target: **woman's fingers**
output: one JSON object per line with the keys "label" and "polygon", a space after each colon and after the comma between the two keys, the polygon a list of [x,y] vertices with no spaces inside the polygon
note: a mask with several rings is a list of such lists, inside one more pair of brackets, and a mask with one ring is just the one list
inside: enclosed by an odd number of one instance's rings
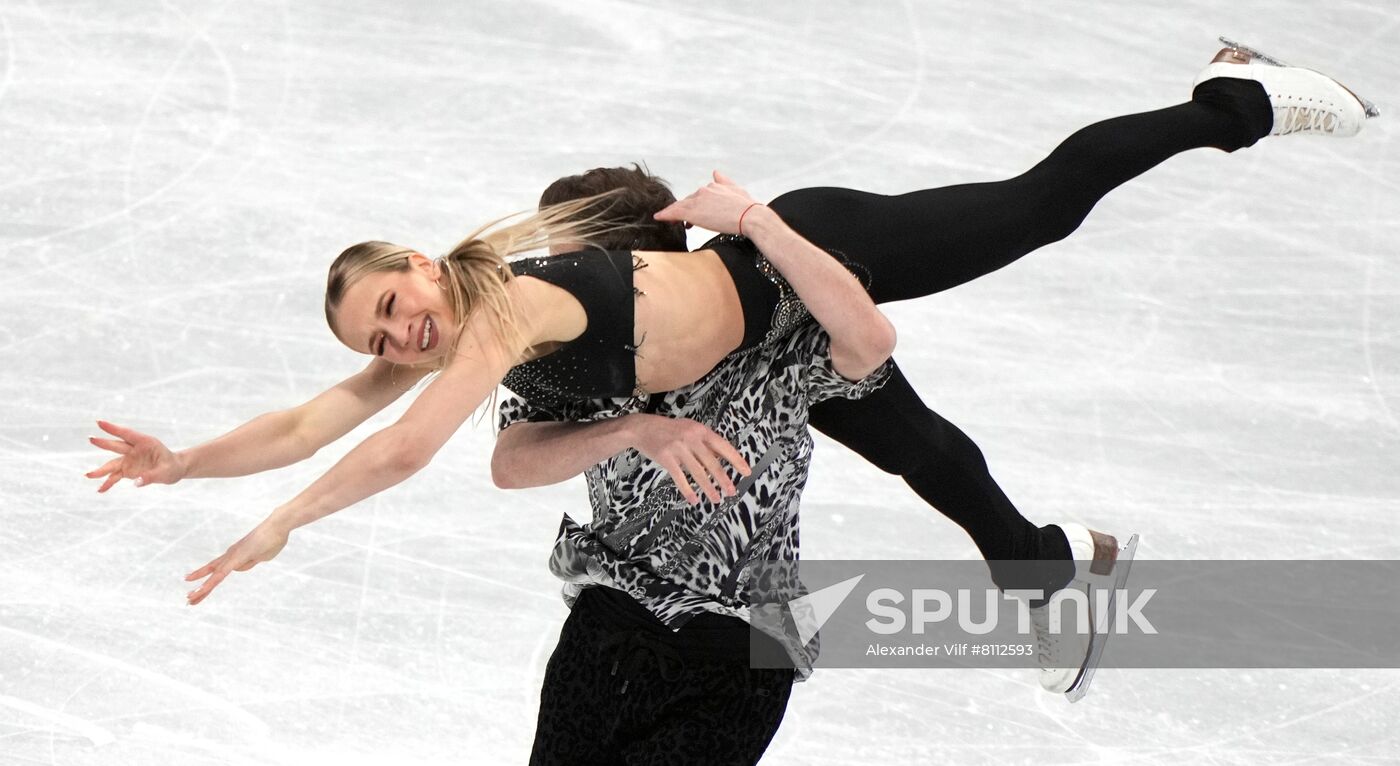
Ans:
{"label": "woman's fingers", "polygon": [[186,575],[184,579],[190,581],[203,578],[207,576],[213,572],[219,561],[224,557],[221,556],[210,562],[204,566]]}
{"label": "woman's fingers", "polygon": [[287,543],[287,533],[279,528],[265,523],[260,525],[228,549],[224,554],[186,576],[187,581],[209,578],[197,588],[187,594],[189,605],[198,605],[232,572],[246,572],[260,563],[274,558]]}
{"label": "woman's fingers", "polygon": [[204,566],[185,576],[185,580],[190,581],[208,577],[199,587],[187,594],[188,605],[196,605],[206,598],[210,592],[222,582],[236,568],[230,566],[230,562],[238,560],[234,549],[236,545],[227,552],[211,561]]}
{"label": "woman's fingers", "polygon": [[190,606],[196,605],[203,601],[215,587],[217,587],[228,575],[230,571],[221,569],[215,571],[201,586],[187,595],[188,603]]}
{"label": "woman's fingers", "polygon": [[729,186],[737,185],[732,179],[718,170],[713,170],[712,175],[715,182],[724,185],[731,185]]}
{"label": "woman's fingers", "polygon": [[141,436],[137,431],[105,421],[98,420],[97,423],[101,429],[130,442]]}
{"label": "woman's fingers", "polygon": [[118,468],[123,461],[123,458],[114,458],[93,471],[86,473],[85,476],[89,478],[99,478]]}
{"label": "woman's fingers", "polygon": [[123,478],[136,478],[140,471],[145,469],[137,465],[145,463],[149,469],[150,457],[149,453],[142,459],[141,445],[137,441],[150,439],[130,429],[99,419],[96,424],[105,432],[121,438],[120,440],[97,437],[89,437],[90,444],[122,455],[108,462],[101,467],[84,475],[90,478],[107,477],[104,483],[98,488],[97,492],[104,493]]}
{"label": "woman's fingers", "polygon": [[122,454],[127,454],[134,448],[125,441],[119,441],[94,437],[89,437],[89,441],[95,446]]}
{"label": "woman's fingers", "polygon": [[104,493],[123,478],[125,478],[124,474],[119,470],[113,472],[105,481],[102,486],[98,489],[98,493]]}

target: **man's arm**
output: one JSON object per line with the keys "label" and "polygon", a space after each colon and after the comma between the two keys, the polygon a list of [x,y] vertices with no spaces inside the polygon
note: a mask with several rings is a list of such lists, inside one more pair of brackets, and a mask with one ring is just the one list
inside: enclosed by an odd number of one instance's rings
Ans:
{"label": "man's arm", "polygon": [[816,321],[831,335],[830,355],[834,369],[849,380],[861,380],[880,367],[892,355],[896,340],[895,328],[879,309],[856,277],[828,253],[812,244],[785,223],[775,211],[765,205],[757,205],[745,216],[744,233],[788,282]]}
{"label": "man's arm", "polygon": [[896,340],[895,328],[877,307],[857,278],[835,259],[797,233],[767,206],[754,202],[747,192],[716,170],[713,182],[654,215],[658,221],[687,221],[721,233],[736,233],[748,237],[789,283],[813,317],[831,335],[831,358],[835,369],[848,380],[861,380],[878,368],[892,355]]}
{"label": "man's arm", "polygon": [[522,422],[512,425],[499,433],[491,462],[492,478],[497,487],[504,489],[521,489],[558,483],[578,475],[594,465],[633,446],[634,438],[629,420],[633,416],[624,416],[604,421],[583,423],[575,422]]}
{"label": "man's arm", "polygon": [[502,403],[502,427],[492,459],[492,476],[498,487],[510,489],[541,486],[566,480],[627,449],[633,448],[668,471],[682,495],[694,505],[700,501],[695,485],[714,503],[735,493],[735,487],[721,461],[747,476],[751,469],[733,445],[699,421],[637,412],[598,422],[530,422],[524,419],[528,405],[517,401]]}

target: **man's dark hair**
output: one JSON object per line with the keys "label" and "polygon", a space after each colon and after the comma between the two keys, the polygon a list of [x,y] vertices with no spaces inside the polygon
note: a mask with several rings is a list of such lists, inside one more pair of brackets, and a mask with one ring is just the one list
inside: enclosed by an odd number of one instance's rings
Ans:
{"label": "man's dark hair", "polygon": [[665,181],[649,173],[644,166],[635,163],[630,167],[596,168],[579,175],[563,177],[550,184],[541,195],[540,206],[552,205],[617,190],[613,195],[588,208],[582,215],[601,215],[601,221],[613,226],[624,227],[594,238],[595,244],[609,250],[687,251],[685,228],[681,223],[656,221],[652,215],[677,200]]}

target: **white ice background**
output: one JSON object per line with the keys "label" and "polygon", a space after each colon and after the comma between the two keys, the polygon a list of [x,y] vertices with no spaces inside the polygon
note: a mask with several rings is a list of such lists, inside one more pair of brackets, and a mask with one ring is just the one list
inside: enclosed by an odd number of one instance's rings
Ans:
{"label": "white ice background", "polygon": [[[799,186],[838,185],[890,192],[1016,175],[1085,123],[1182,102],[1224,33],[1336,76],[1383,109],[1356,139],[1277,138],[1232,155],[1204,149],[1176,158],[1109,196],[1074,237],[953,293],[888,307],[901,335],[896,357],[929,403],[976,438],[1010,496],[1038,524],[1070,519],[1142,537],[1141,558],[1400,558],[1400,159],[1392,139],[1400,114],[1400,7],[1389,0],[791,3],[541,0],[534,2],[183,2],[4,0],[0,4],[0,642],[0,764],[523,764],[529,751],[543,669],[566,613],[544,561],[562,511],[588,515],[581,481],[527,492],[497,491],[489,480],[490,425],[464,428],[424,471],[402,485],[297,532],[278,560],[230,579],[199,607],[185,606],[183,574],[211,559],[407,406],[412,395],[303,464],[258,476],[96,492],[84,474],[107,459],[86,441],[102,417],[188,448],[264,412],[299,404],[366,364],[332,337],[320,312],[326,267],[344,246],[375,237],[440,254],[480,222],[528,206],[555,176],[642,159],[685,194],[719,167],[763,199]],[[823,670],[798,688],[765,764],[1382,763],[1399,759],[1400,672],[1104,670],[1087,700],[1072,706],[1039,690],[1033,672]],[[977,558],[969,539],[898,482],[821,439],[802,514],[806,558]]]}

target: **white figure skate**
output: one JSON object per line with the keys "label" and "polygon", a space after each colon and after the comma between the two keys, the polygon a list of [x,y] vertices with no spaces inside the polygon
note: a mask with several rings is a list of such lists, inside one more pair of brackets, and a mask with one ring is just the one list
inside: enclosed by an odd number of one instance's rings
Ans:
{"label": "white figure skate", "polygon": [[1220,41],[1226,46],[1194,81],[1193,86],[1210,79],[1221,77],[1255,80],[1263,86],[1272,103],[1274,118],[1270,135],[1300,134],[1339,137],[1349,137],[1359,132],[1365,119],[1379,116],[1378,108],[1331,78],[1313,70],[1289,66],[1271,56],[1221,36]]}
{"label": "white figure skate", "polygon": [[[1053,693],[1064,693],[1070,702],[1078,701],[1086,694],[1116,619],[1117,597],[1125,586],[1139,537],[1134,534],[1121,546],[1113,536],[1070,523],[1059,525],[1068,538],[1076,567],[1074,579],[1043,606],[1030,609],[1031,623],[1036,635],[1041,687]],[[1088,608],[1088,625],[1052,625],[1051,612],[1067,610],[1070,588],[1083,592]]]}

